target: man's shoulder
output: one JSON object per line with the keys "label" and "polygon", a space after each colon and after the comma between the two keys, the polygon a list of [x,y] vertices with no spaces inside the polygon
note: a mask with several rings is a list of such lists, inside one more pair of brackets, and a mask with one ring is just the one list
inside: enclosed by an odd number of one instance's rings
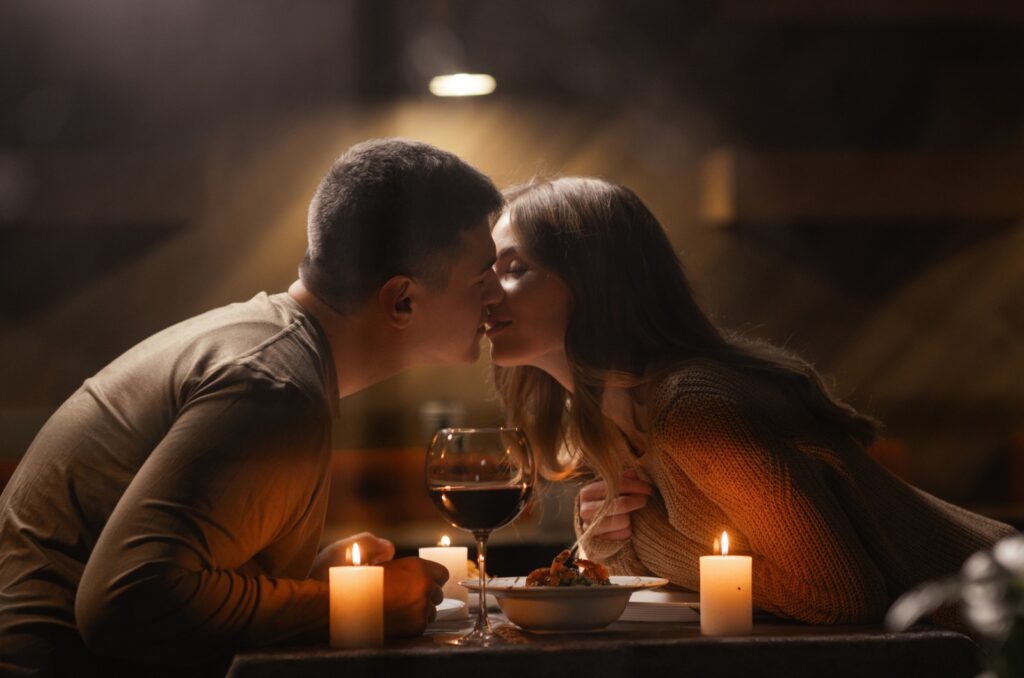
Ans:
{"label": "man's shoulder", "polygon": [[248,301],[226,305],[189,318],[154,334],[127,351],[91,379],[94,385],[130,386],[134,382],[163,382],[175,392],[184,395],[211,379],[232,375],[246,375],[252,379],[294,384],[311,394],[325,391],[325,350],[315,328],[297,305],[288,303],[282,296],[260,293]]}
{"label": "man's shoulder", "polygon": [[249,301],[222,307],[187,321],[183,328],[188,336],[182,348],[182,355],[194,377],[227,370],[237,374],[247,374],[274,382],[291,383],[305,389],[322,390],[326,349],[311,320],[283,295],[267,295],[262,293]]}

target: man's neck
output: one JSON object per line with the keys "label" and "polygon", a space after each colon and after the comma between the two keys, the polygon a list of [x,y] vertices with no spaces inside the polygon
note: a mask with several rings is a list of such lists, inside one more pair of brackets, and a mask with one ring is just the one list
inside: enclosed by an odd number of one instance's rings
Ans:
{"label": "man's neck", "polygon": [[337,389],[340,397],[344,398],[408,369],[413,363],[411,354],[395,333],[388,332],[368,313],[340,314],[327,306],[315,296],[299,281],[295,281],[287,291],[305,310],[316,318],[327,336],[338,380]]}

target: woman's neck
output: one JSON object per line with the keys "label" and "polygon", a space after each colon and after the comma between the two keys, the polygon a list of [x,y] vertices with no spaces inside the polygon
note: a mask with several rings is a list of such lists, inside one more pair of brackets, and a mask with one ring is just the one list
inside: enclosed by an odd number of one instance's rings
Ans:
{"label": "woman's neck", "polygon": [[548,374],[553,378],[570,394],[574,392],[574,383],[570,366],[563,350],[543,355],[535,359],[530,364],[542,370]]}

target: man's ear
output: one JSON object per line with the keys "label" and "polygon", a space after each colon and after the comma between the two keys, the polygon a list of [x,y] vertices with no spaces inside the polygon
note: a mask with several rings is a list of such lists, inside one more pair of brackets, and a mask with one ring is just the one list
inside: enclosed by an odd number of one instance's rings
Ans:
{"label": "man's ear", "polygon": [[378,294],[378,303],[389,319],[393,327],[400,329],[404,329],[411,323],[412,315],[417,304],[415,298],[418,292],[418,286],[415,281],[405,276],[393,276],[381,288]]}

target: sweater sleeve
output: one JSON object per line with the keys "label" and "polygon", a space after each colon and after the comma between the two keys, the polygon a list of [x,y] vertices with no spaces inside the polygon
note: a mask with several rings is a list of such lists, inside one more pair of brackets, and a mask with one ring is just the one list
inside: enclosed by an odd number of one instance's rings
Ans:
{"label": "sweater sleeve", "polygon": [[[753,557],[753,604],[765,611],[806,622],[832,624],[876,621],[882,618],[889,601],[882,575],[867,553],[818,465],[779,438],[776,443],[767,431],[755,429],[730,398],[703,393],[678,396],[654,424],[655,445],[661,449],[667,485],[687,480],[725,515],[730,523],[722,528],[736,530],[738,546],[747,548]],[[672,511],[667,518],[677,531],[685,535],[690,516]]]}
{"label": "sweater sleeve", "polygon": [[326,470],[324,413],[293,386],[256,376],[224,373],[193,396],[133,479],[107,522],[85,568],[76,598],[76,620],[86,645],[96,653],[141,662],[187,663],[246,647],[325,638],[328,610],[326,583],[258,574],[246,564],[263,549],[288,534],[308,516]]}

